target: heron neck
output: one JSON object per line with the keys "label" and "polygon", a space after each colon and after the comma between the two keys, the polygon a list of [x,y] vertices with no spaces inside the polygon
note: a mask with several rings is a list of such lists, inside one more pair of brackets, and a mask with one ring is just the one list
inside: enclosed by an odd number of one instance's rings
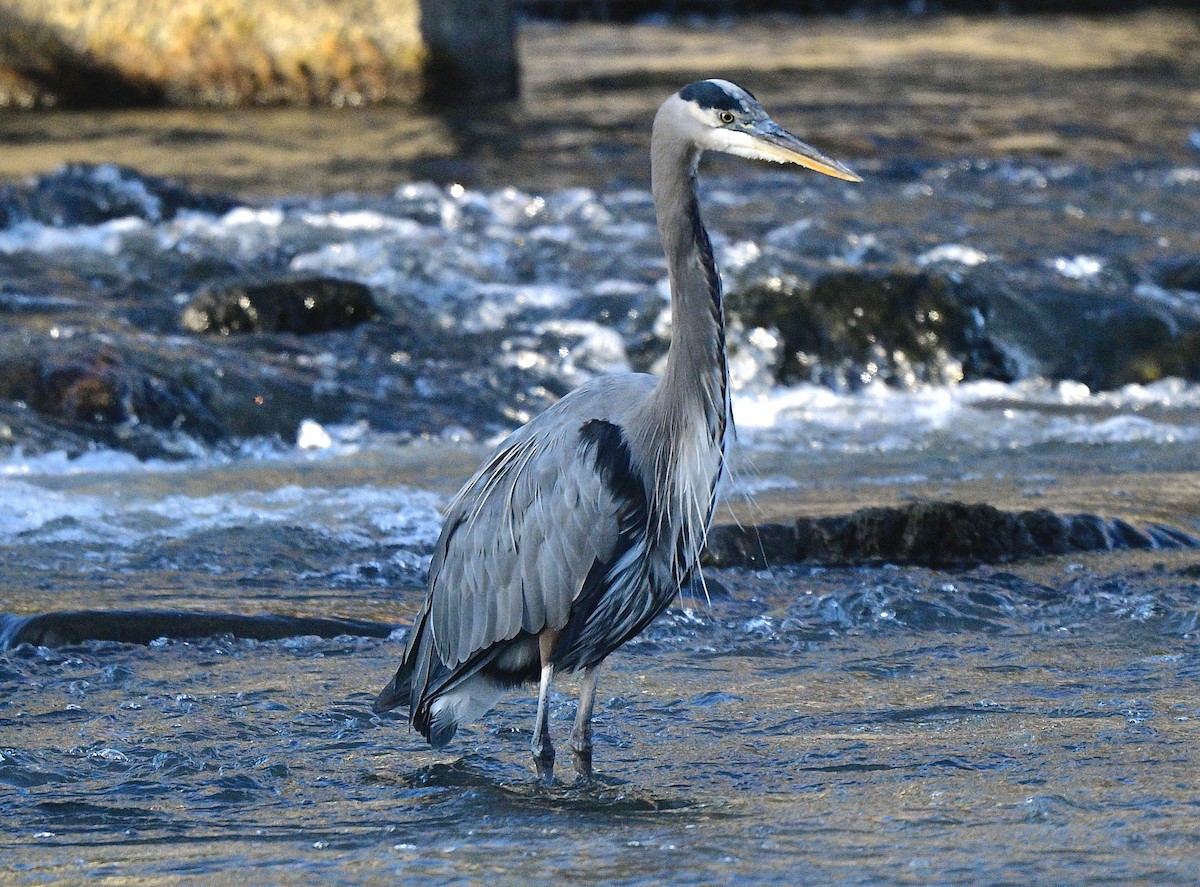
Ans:
{"label": "heron neck", "polygon": [[679,418],[682,409],[690,416],[702,412],[710,436],[719,446],[723,442],[728,416],[728,380],[721,284],[711,245],[700,215],[696,191],[697,152],[689,146],[654,146],[652,150],[652,189],[661,240],[667,258],[671,291],[672,335],[664,372],[656,393],[661,416]]}

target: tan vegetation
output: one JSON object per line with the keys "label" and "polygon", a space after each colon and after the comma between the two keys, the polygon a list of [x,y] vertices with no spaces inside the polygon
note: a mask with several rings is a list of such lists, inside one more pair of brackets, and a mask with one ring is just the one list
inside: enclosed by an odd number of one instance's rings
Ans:
{"label": "tan vegetation", "polygon": [[188,105],[287,104],[360,105],[415,98],[419,88],[422,56],[417,0],[277,0],[246,3],[235,0],[0,0],[0,106],[46,107],[70,105],[167,103]]}

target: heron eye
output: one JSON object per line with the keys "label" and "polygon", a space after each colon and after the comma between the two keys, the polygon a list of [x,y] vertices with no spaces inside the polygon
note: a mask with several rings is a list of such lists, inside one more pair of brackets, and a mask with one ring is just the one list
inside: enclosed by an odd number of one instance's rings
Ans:
{"label": "heron eye", "polygon": [[722,111],[719,115],[719,119],[721,123],[727,125],[733,123],[735,119],[735,115],[731,112],[727,111]]}

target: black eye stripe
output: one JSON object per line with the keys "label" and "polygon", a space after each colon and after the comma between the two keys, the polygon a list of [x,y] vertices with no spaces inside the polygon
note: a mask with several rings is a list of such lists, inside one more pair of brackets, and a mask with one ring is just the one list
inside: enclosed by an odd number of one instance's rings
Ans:
{"label": "black eye stripe", "polygon": [[742,101],[732,96],[724,89],[710,81],[697,81],[683,88],[679,94],[682,99],[694,102],[701,108],[727,111],[737,113],[746,113],[747,109]]}

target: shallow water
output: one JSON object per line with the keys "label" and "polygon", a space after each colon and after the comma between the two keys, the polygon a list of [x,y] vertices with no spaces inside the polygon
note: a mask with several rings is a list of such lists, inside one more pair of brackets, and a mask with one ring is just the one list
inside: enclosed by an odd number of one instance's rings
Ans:
{"label": "shallow water", "polygon": [[[144,648],[111,644],[56,650],[23,646],[2,658],[0,779],[10,787],[1,809],[8,883],[56,883],[133,872],[152,883],[190,875],[212,883],[283,883],[302,876],[334,882],[564,878],[613,883],[785,883],[821,879],[844,883],[971,883],[1028,880],[1193,883],[1200,833],[1194,774],[1200,652],[1195,644],[1197,584],[1190,578],[1176,601],[1155,590],[1154,569],[1131,568],[1126,588],[1101,593],[1093,564],[1048,566],[1036,579],[988,570],[950,577],[917,570],[722,572],[711,605],[674,613],[615,657],[601,687],[596,719],[598,780],[589,786],[570,785],[569,753],[560,753],[560,786],[535,786],[527,759],[532,700],[514,697],[442,753],[433,753],[396,718],[372,716],[368,704],[402,648],[399,640],[161,642]],[[573,714],[573,699],[555,694],[551,725],[561,742]]]}
{"label": "shallow water", "polygon": [[[1150,551],[1085,555],[962,571],[898,568],[715,570],[660,622],[613,657],[601,686],[596,722],[597,782],[574,786],[565,739],[574,712],[573,681],[560,680],[550,716],[560,749],[559,786],[537,787],[528,758],[533,700],[519,692],[437,754],[397,716],[374,717],[368,706],[403,650],[404,625],[421,602],[422,569],[456,465],[470,465],[477,448],[377,444],[352,453],[281,453],[266,461],[67,472],[35,461],[21,478],[8,480],[1,610],[135,607],[372,618],[400,626],[390,639],[158,640],[146,647],[98,642],[55,649],[22,645],[0,654],[0,822],[7,883],[73,883],[84,877],[136,876],[153,884],[187,876],[213,883],[287,883],[302,876],[340,883],[569,877],[593,883],[677,883],[972,883],[1029,880],[1192,883],[1200,834],[1194,762],[1200,669],[1200,584],[1194,552]],[[803,496],[902,493],[924,454],[915,449],[902,478],[832,478]],[[1059,486],[1042,476],[1054,505],[1065,501]],[[1008,465],[1028,464],[1024,449]]]}

